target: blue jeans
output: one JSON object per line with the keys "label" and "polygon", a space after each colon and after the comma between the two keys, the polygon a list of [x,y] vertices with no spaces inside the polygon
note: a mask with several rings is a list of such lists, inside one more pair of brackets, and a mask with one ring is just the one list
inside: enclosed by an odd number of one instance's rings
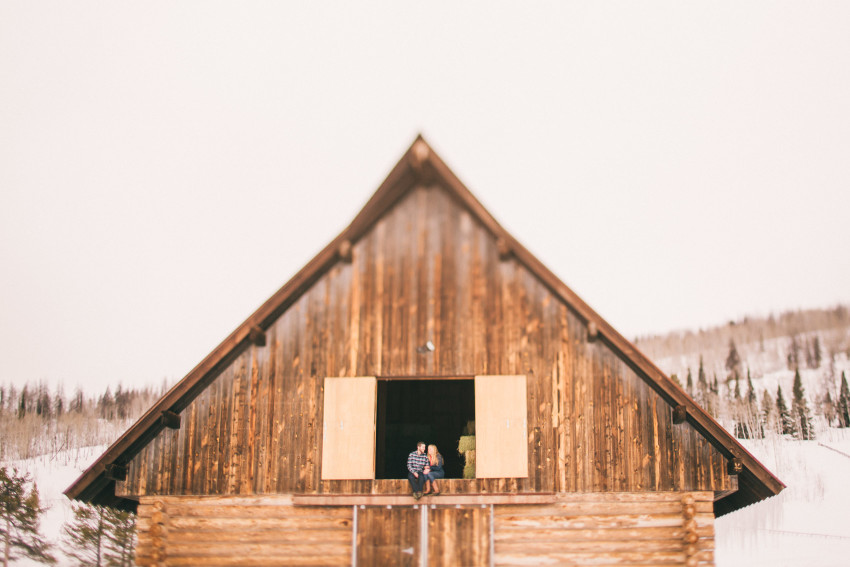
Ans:
{"label": "blue jeans", "polygon": [[418,473],[418,478],[414,477],[413,473],[409,472],[408,476],[408,480],[411,486],[413,492],[423,492],[424,483],[426,479],[425,480],[425,475],[421,472]]}

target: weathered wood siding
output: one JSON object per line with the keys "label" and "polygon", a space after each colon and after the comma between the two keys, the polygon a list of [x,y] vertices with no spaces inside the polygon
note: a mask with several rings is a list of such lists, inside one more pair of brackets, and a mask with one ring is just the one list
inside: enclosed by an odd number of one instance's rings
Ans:
{"label": "weathered wood siding", "polygon": [[[267,347],[252,346],[237,356],[183,412],[180,430],[165,430],[129,463],[128,480],[117,485],[119,495],[374,492],[388,485],[375,481],[320,481],[323,380],[327,376],[470,376],[486,374],[524,374],[528,376],[529,478],[470,481],[469,491],[646,491],[729,490],[724,458],[688,424],[673,425],[671,407],[602,342],[588,342],[586,325],[514,258],[500,259],[494,237],[440,188],[415,188],[376,223],[373,229],[354,245],[351,263],[339,261],[267,330]],[[419,354],[415,349],[430,339],[436,347],[433,353]]]}
{"label": "weathered wood siding", "polygon": [[143,497],[140,504],[137,564],[144,565],[350,565],[355,557],[358,565],[400,565],[463,566],[555,564],[574,565],[713,565],[714,536],[711,492],[684,493],[578,493],[557,495],[550,504],[494,505],[440,505],[439,500],[416,506],[297,506],[289,496],[215,497]]}
{"label": "weathered wood siding", "polygon": [[224,498],[159,497],[142,498],[138,509],[136,563],[142,565],[197,566],[350,565],[352,544],[352,507],[297,507],[292,505],[291,496],[270,497]]}
{"label": "weathered wood siding", "polygon": [[571,565],[714,565],[713,493],[697,493],[593,493],[568,495],[556,504],[539,506],[494,506],[494,563],[501,566],[554,564]]}

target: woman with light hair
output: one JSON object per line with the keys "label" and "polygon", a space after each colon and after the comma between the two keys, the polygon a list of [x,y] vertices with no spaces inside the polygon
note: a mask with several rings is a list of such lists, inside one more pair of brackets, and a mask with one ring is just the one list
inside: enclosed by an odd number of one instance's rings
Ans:
{"label": "woman with light hair", "polygon": [[444,464],[442,455],[438,451],[436,445],[431,444],[427,448],[428,463],[424,470],[424,476],[426,481],[424,489],[424,494],[440,495],[440,491],[437,483],[437,479],[444,478],[445,474],[443,466]]}

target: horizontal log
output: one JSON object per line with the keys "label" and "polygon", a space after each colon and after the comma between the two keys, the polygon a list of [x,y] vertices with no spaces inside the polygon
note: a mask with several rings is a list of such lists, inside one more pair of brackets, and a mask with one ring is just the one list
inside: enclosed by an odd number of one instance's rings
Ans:
{"label": "horizontal log", "polygon": [[209,518],[190,518],[180,517],[171,519],[169,526],[172,533],[182,530],[200,531],[205,530],[253,530],[276,529],[325,529],[335,527],[350,528],[352,520],[345,518],[324,519],[308,518],[298,518],[270,519],[266,518],[244,519]]}
{"label": "horizontal log", "polygon": [[283,545],[323,542],[338,544],[350,544],[352,537],[352,529],[328,530],[309,530],[292,529],[288,530],[281,530],[225,532],[205,532],[181,531],[178,536],[181,543],[201,544],[210,543],[279,544]]}
{"label": "horizontal log", "polygon": [[[551,565],[559,562],[570,565],[597,565],[601,564],[616,565],[630,564],[657,565],[684,565],[687,558],[684,552],[667,552],[663,551],[642,553],[638,552],[609,553],[603,552],[578,552],[574,553],[562,552],[551,552],[543,554],[535,553],[533,549],[528,549],[526,553],[503,553],[495,552],[494,565],[520,564],[525,565],[542,564]],[[698,562],[710,561],[714,558],[712,552],[700,552],[695,556]]]}
{"label": "horizontal log", "polygon": [[261,531],[181,531],[175,534],[172,541],[195,544],[212,543],[278,544],[287,545],[295,543],[308,543],[323,542],[343,544],[350,543],[353,531],[349,528],[345,529],[324,530],[316,529],[311,530],[293,529],[282,530],[278,529],[272,529]]}
{"label": "horizontal log", "polygon": [[210,558],[227,556],[248,557],[254,558],[275,556],[280,557],[315,556],[350,556],[351,550],[351,545],[313,543],[307,544],[247,544],[235,545],[230,543],[197,545],[173,542],[169,542],[167,549],[169,561],[183,557],[199,557]]}
{"label": "horizontal log", "polygon": [[327,507],[273,506],[261,507],[213,506],[193,507],[195,506],[169,506],[168,514],[170,518],[183,517],[242,518],[247,519],[258,517],[275,518],[304,518],[308,517],[323,518],[336,518],[345,517],[350,518],[354,515],[351,507]]}
{"label": "horizontal log", "polygon": [[624,552],[638,552],[643,553],[660,551],[677,553],[684,551],[684,542],[680,539],[660,539],[656,540],[582,541],[580,542],[570,541],[551,542],[547,541],[531,541],[518,543],[508,542],[496,542],[495,552],[515,555],[527,552],[531,549],[534,554],[545,554],[561,552],[573,553],[582,552],[603,552],[607,553]]}
{"label": "horizontal log", "polygon": [[[611,541],[634,540],[682,539],[687,531],[680,526],[678,527],[643,528],[580,529],[548,529],[502,528],[494,531],[494,538],[496,542],[524,542],[531,545],[538,541],[598,541],[607,540]],[[710,528],[697,528],[697,534],[702,538],[709,538],[704,541],[713,541],[714,530]]]}
{"label": "horizontal log", "polygon": [[479,494],[443,494],[439,496],[430,496],[418,501],[409,494],[377,494],[361,495],[357,494],[337,495],[298,495],[293,497],[295,505],[320,506],[350,506],[355,505],[378,506],[409,506],[421,504],[452,505],[527,504],[543,504],[555,502],[555,495],[551,493],[533,494],[477,493]]}
{"label": "horizontal log", "polygon": [[579,502],[648,502],[671,501],[681,502],[684,495],[691,495],[695,501],[708,501],[710,502],[714,500],[714,493],[706,491],[676,492],[580,492],[556,493],[556,500],[566,502],[572,501]]}
{"label": "horizontal log", "polygon": [[171,505],[195,506],[222,505],[227,505],[243,507],[250,506],[279,506],[292,505],[293,494],[275,494],[273,495],[233,496],[144,496],[140,498],[139,510],[143,510],[148,506],[153,506],[156,501],[161,501],[166,508]]}
{"label": "horizontal log", "polygon": [[682,527],[682,517],[678,515],[621,515],[617,516],[603,515],[586,515],[584,516],[536,516],[532,517],[520,516],[501,516],[495,518],[495,530],[509,527],[546,528],[575,528],[579,529],[594,528],[612,528],[669,527]]}
{"label": "horizontal log", "polygon": [[286,555],[258,557],[243,556],[195,557],[184,557],[168,558],[167,565],[175,567],[188,567],[192,566],[215,567],[267,567],[273,565],[320,566],[347,566],[351,564],[351,558],[350,553],[345,555],[331,556],[290,556]]}
{"label": "horizontal log", "polygon": [[[683,508],[680,502],[659,502],[649,504],[642,502],[592,503],[558,503],[553,505],[529,506],[499,506],[494,508],[495,517],[514,515],[536,516],[545,515],[557,515],[570,516],[591,514],[596,515],[645,514],[657,515],[677,514],[681,515]],[[697,513],[713,514],[713,503],[704,501],[693,504]]]}

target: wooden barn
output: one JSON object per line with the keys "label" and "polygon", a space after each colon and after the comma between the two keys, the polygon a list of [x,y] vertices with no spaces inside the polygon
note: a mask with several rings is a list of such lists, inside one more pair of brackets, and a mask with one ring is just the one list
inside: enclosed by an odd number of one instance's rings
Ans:
{"label": "wooden barn", "polygon": [[[419,136],[350,225],[178,383],[64,492],[72,499],[138,510],[137,562],[141,565],[713,565],[713,518],[778,494],[785,486],[648,359],[598,315],[498,223]],[[407,482],[405,460],[419,439],[436,444],[446,460],[443,494],[414,500]],[[474,436],[475,453],[457,454],[459,438]],[[474,473],[463,479],[464,467],[474,454]]]}

